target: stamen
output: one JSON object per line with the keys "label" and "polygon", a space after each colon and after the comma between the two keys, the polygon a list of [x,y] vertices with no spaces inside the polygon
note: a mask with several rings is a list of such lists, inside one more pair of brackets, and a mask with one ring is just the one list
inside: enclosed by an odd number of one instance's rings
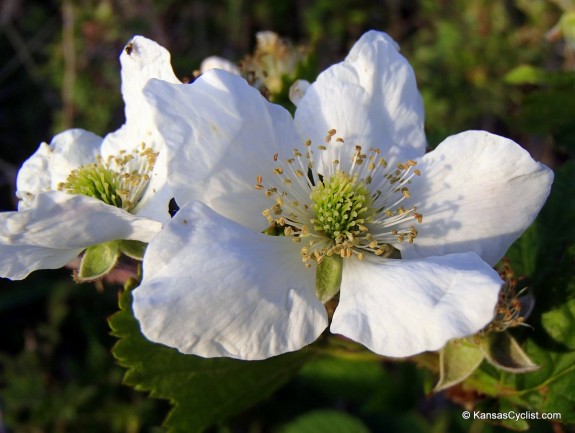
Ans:
{"label": "stamen", "polygon": [[[423,217],[413,205],[410,209],[402,204],[413,196],[408,186],[413,176],[420,176],[421,172],[414,168],[418,163],[412,159],[389,168],[386,160],[380,156],[380,149],[372,148],[366,151],[359,144],[352,150],[349,168],[344,172],[340,167],[340,160],[333,160],[331,164],[323,166],[327,171],[319,174],[313,160],[314,151],[327,151],[327,145],[315,145],[307,139],[305,154],[297,149],[293,149],[293,158],[282,161],[274,154],[274,161],[278,164],[273,170],[273,174],[279,177],[280,182],[272,181],[271,185],[264,187],[262,175],[256,176],[256,190],[265,190],[266,197],[274,199],[274,205],[262,212],[268,222],[282,227],[282,233],[296,242],[306,239],[301,249],[302,259],[307,266],[312,262],[320,263],[324,257],[336,255],[345,258],[354,256],[363,261],[367,253],[382,257],[390,256],[394,250],[391,244],[404,242],[413,243],[419,233],[412,224],[406,229],[406,221],[422,223]],[[327,133],[325,142],[329,143],[337,132],[334,128]],[[343,143],[344,139],[338,137],[335,141]]]}
{"label": "stamen", "polygon": [[95,162],[81,166],[70,173],[66,181],[58,185],[58,190],[74,194],[80,194],[96,198],[110,205],[121,208],[129,212],[133,210],[140,200],[148,186],[151,172],[155,164],[158,154],[151,149],[146,147],[145,143],[141,143],[132,153],[122,150],[115,156],[110,156],[104,161],[102,157],[98,156]]}

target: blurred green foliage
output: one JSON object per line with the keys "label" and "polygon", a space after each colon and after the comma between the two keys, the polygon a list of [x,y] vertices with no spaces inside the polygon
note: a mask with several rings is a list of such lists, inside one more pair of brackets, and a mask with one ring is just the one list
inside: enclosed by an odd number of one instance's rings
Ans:
{"label": "blurred green foliage", "polygon": [[[480,421],[465,421],[461,417],[462,408],[477,404],[484,409],[551,408],[544,394],[553,386],[564,399],[552,406],[564,413],[565,419],[575,420],[573,333],[575,245],[574,227],[575,81],[572,44],[562,39],[550,40],[545,36],[568,12],[569,4],[551,0],[345,0],[339,1],[205,0],[96,0],[6,1],[0,4],[0,112],[2,209],[13,209],[13,179],[18,166],[43,141],[49,141],[54,134],[70,127],[81,127],[102,135],[123,124],[118,55],[132,34],[144,34],[170,49],[178,77],[191,77],[203,58],[216,54],[237,61],[253,49],[255,31],[271,29],[297,43],[309,42],[315,50],[317,71],[344,57],[351,44],[366,30],[373,28],[391,33],[414,68],[425,104],[429,145],[434,146],[449,134],[468,129],[484,129],[516,139],[538,159],[558,170],[552,196],[537,221],[509,252],[509,262],[523,283],[534,292],[538,305],[529,322],[535,329],[520,329],[513,334],[545,369],[516,377],[485,365],[462,386],[440,394],[430,395],[436,376],[412,364],[366,362],[361,360],[319,357],[306,365],[287,385],[261,404],[213,427],[214,432],[390,432],[495,432],[503,428]],[[110,283],[98,291],[92,285],[73,285],[67,272],[38,272],[22,283],[0,282],[0,432],[158,432],[169,406],[120,384],[125,371],[114,363],[110,352],[115,340],[109,336],[106,318],[116,311],[118,287]],[[566,431],[563,426],[542,421],[529,422],[533,431]],[[502,388],[515,390],[504,399],[499,399]]]}

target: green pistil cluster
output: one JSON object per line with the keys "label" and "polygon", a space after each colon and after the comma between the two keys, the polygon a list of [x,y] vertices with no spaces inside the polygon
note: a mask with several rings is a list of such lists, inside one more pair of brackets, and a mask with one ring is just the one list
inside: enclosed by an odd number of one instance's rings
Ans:
{"label": "green pistil cluster", "polygon": [[111,156],[104,160],[101,156],[97,157],[96,162],[81,166],[70,173],[66,181],[58,185],[58,190],[74,194],[79,194],[95,198],[107,204],[118,207],[130,212],[136,207],[147,188],[150,181],[150,173],[154,166],[158,154],[143,144],[129,153],[122,149],[117,156]]}
{"label": "green pistil cluster", "polygon": [[295,242],[302,242],[301,257],[307,268],[314,262],[320,265],[327,258],[343,258],[356,257],[362,261],[366,253],[385,258],[394,253],[393,244],[403,242],[412,243],[418,234],[414,226],[404,227],[409,219],[422,223],[423,217],[414,206],[406,208],[401,204],[412,197],[408,187],[413,176],[420,176],[416,161],[408,161],[388,168],[387,163],[379,154],[379,150],[374,148],[365,151],[358,144],[344,170],[338,159],[332,159],[333,167],[322,165],[323,173],[319,173],[313,156],[328,151],[328,146],[342,146],[344,138],[336,137],[337,131],[333,129],[328,132],[324,144],[314,146],[310,140],[305,141],[306,152],[293,149],[293,157],[281,162],[275,154],[273,160],[277,165],[273,170],[273,180],[265,187],[263,176],[256,176],[255,189],[262,191],[276,203],[262,212],[270,226],[264,233],[273,234],[282,233]]}
{"label": "green pistil cluster", "polygon": [[311,220],[315,230],[323,233],[338,244],[345,239],[352,239],[368,229],[364,226],[368,218],[371,201],[369,191],[363,182],[357,182],[357,175],[351,176],[340,171],[328,179],[321,182],[313,188],[310,197],[312,202],[311,206],[317,217]]}
{"label": "green pistil cluster", "polygon": [[102,201],[107,204],[121,208],[123,207],[123,201],[120,189],[121,182],[121,178],[119,174],[99,163],[94,163],[81,166],[70,173],[65,183],[59,184],[59,189],[72,194],[79,194],[95,198]]}

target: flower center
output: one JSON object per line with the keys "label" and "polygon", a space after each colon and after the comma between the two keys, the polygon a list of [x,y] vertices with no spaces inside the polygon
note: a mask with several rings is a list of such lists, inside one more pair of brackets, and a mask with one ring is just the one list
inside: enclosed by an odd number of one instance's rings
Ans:
{"label": "flower center", "polygon": [[[389,168],[387,163],[379,154],[379,149],[370,149],[365,153],[360,146],[356,146],[349,163],[344,166],[336,159],[330,161],[322,160],[323,164],[317,168],[314,155],[331,150],[325,145],[314,146],[308,139],[305,154],[294,148],[293,158],[278,162],[278,155],[273,156],[278,165],[273,171],[274,176],[268,188],[263,186],[263,176],[257,176],[255,188],[264,191],[267,197],[274,200],[275,204],[263,212],[269,223],[283,229],[284,235],[304,244],[301,249],[302,259],[308,268],[314,260],[319,265],[325,257],[337,255],[343,258],[354,256],[362,260],[367,252],[379,256],[389,256],[394,250],[392,244],[403,242],[413,243],[418,233],[411,221],[422,222],[422,217],[414,206],[406,208],[402,203],[411,197],[408,186],[413,176],[419,176],[415,161],[408,161]],[[326,145],[330,144],[337,131],[331,129],[326,138]],[[338,137],[335,142],[342,146],[344,140]]]}
{"label": "flower center", "polygon": [[131,152],[123,151],[117,156],[110,156],[104,161],[102,157],[98,156],[96,162],[80,166],[69,174],[65,182],[59,184],[57,189],[73,194],[79,194],[95,198],[107,204],[118,207],[130,212],[135,208],[146,190],[150,179],[150,173],[154,166],[158,153],[147,147],[143,144]]}
{"label": "flower center", "polygon": [[315,211],[316,217],[310,220],[316,231],[322,232],[337,243],[345,238],[352,238],[360,234],[362,229],[366,230],[364,224],[369,213],[371,202],[369,191],[363,182],[357,182],[357,175],[351,176],[339,170],[335,175],[330,176],[327,182],[325,179],[313,188],[310,197],[312,203],[311,208]]}
{"label": "flower center", "polygon": [[122,197],[119,192],[120,188],[120,177],[119,175],[103,165],[98,163],[92,163],[80,167],[72,171],[64,184],[58,185],[60,189],[72,194],[79,194],[99,199],[107,204],[122,208]]}

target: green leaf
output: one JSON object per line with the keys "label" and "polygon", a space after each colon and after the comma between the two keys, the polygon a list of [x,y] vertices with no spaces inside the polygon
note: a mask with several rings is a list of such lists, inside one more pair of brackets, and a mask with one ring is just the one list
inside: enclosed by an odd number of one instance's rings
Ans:
{"label": "green leaf", "polygon": [[473,373],[479,366],[485,357],[484,353],[479,345],[467,339],[460,339],[448,342],[440,352],[439,360],[440,364],[440,378],[434,389],[435,392],[443,390],[463,381]]}
{"label": "green leaf", "polygon": [[131,240],[123,240],[119,242],[119,248],[122,253],[131,258],[138,260],[143,260],[144,255],[147,247],[147,243]]}
{"label": "green leaf", "polygon": [[331,356],[318,356],[304,366],[297,375],[303,379],[308,387],[315,389],[328,396],[336,396],[365,404],[382,388],[382,384],[389,384],[388,378],[382,364],[374,359],[360,360],[342,358]]}
{"label": "green leaf", "polygon": [[92,281],[105,275],[111,271],[117,263],[120,253],[117,240],[92,246],[87,248],[82,258],[79,270],[76,276],[80,282]]}
{"label": "green leaf", "polygon": [[[363,413],[378,416],[395,416],[401,413],[407,413],[420,402],[423,391],[422,381],[429,376],[427,371],[408,362],[402,362],[390,364],[383,362],[381,356],[360,352],[334,351],[335,347],[330,347],[323,356],[317,356],[304,365],[297,376],[305,383],[307,389],[313,390],[336,404],[342,401],[346,402]],[[321,346],[315,345],[314,348],[317,352]],[[418,431],[414,428],[409,431]]]}
{"label": "green leaf", "polygon": [[316,433],[320,432],[339,433],[370,433],[370,430],[365,426],[361,420],[346,413],[333,410],[316,410],[305,414],[297,418],[293,421],[283,427],[280,431],[282,433]]}
{"label": "green leaf", "polygon": [[174,349],[148,341],[140,332],[138,323],[133,316],[131,307],[132,297],[130,291],[124,291],[120,297],[120,311],[110,318],[110,326],[114,335],[120,339],[113,348],[113,353],[119,363],[128,369],[124,379],[125,383],[141,391],[149,391],[152,397],[170,400],[173,407],[166,420],[165,425],[169,433],[198,433],[219,422],[252,406],[265,398],[286,382],[311,355],[309,351],[302,351],[291,353],[261,361],[242,361],[226,358],[213,358],[209,359],[183,354]]}
{"label": "green leaf", "polygon": [[[501,420],[500,424],[505,427],[511,430],[518,431],[527,431],[529,428],[529,424],[527,420],[519,418],[520,417],[514,418],[510,418],[512,417]],[[511,414],[515,415],[520,414],[524,412],[521,408],[504,399],[499,401],[498,413],[501,413],[510,415]]]}
{"label": "green leaf", "polygon": [[526,353],[541,367],[536,372],[515,376],[516,386],[523,402],[527,403],[528,407],[539,412],[561,413],[561,423],[575,423],[575,379],[575,351],[567,352],[557,352],[539,346],[529,340],[525,346]]}
{"label": "green leaf", "polygon": [[542,325],[552,338],[559,343],[563,344],[570,349],[575,349],[575,299],[570,299],[557,308],[547,312],[542,315]]}
{"label": "green leaf", "polygon": [[486,358],[492,365],[502,370],[514,373],[522,373],[532,371],[540,368],[528,356],[513,337],[506,332],[492,332],[481,339],[481,346]]}
{"label": "green leaf", "polygon": [[343,258],[338,255],[333,255],[331,256],[325,256],[317,267],[316,274],[316,293],[319,300],[324,303],[330,300],[333,296],[339,292],[342,278]]}
{"label": "green leaf", "polygon": [[544,80],[544,72],[539,68],[524,64],[516,67],[512,70],[504,77],[504,81],[509,84],[515,85],[534,84],[541,84]]}
{"label": "green leaf", "polygon": [[486,404],[499,406],[499,412],[510,406],[514,407],[516,412],[527,411],[550,414],[559,414],[555,421],[563,423],[575,423],[575,359],[575,351],[569,352],[556,352],[539,346],[531,340],[527,340],[524,346],[526,355],[541,367],[537,370],[521,374],[511,374],[498,370],[490,364],[485,363],[471,376],[465,382],[465,389],[472,389],[496,400],[486,401]]}

